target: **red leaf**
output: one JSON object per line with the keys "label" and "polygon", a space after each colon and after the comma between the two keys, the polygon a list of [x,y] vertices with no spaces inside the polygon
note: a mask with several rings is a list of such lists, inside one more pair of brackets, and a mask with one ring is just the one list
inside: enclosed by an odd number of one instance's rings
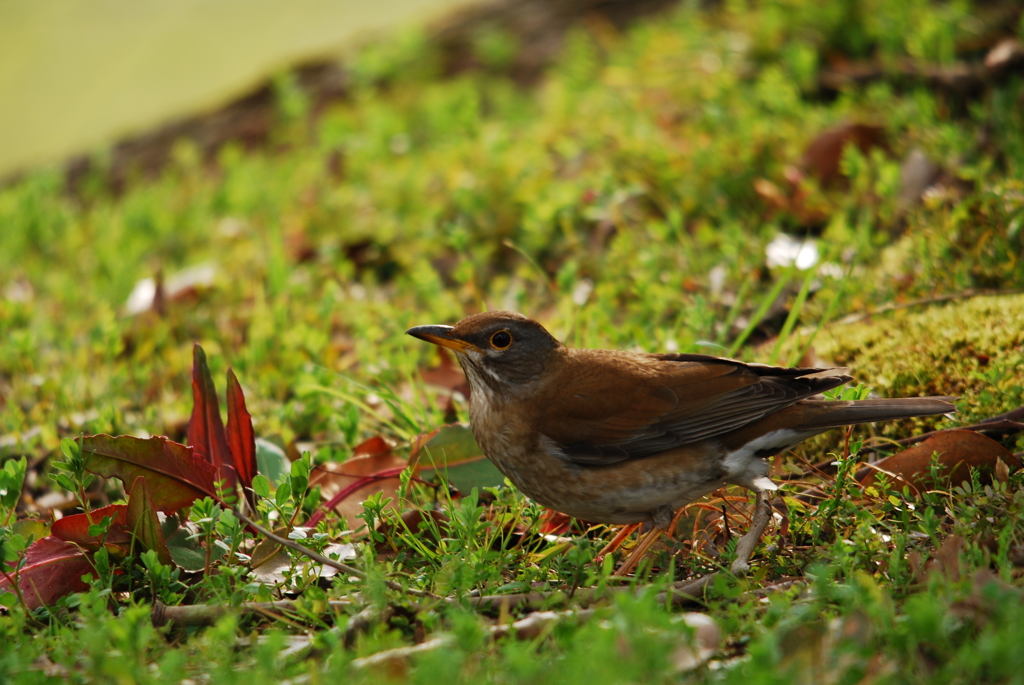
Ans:
{"label": "red leaf", "polygon": [[376,456],[389,455],[394,446],[380,436],[375,436],[362,442],[353,449],[353,457]]}
{"label": "red leaf", "polygon": [[[58,599],[73,592],[85,591],[89,586],[81,580],[82,576],[94,570],[84,553],[75,544],[61,540],[53,536],[49,536],[34,543],[26,550],[25,563],[18,575],[18,584],[28,609],[32,610],[41,606],[52,604]],[[0,591],[12,589],[14,565],[10,565],[4,570],[8,573],[0,576]]]}
{"label": "red leaf", "polygon": [[234,467],[246,498],[252,510],[255,511],[255,495],[251,489],[253,477],[257,474],[257,465],[255,441],[251,415],[247,410],[243,392],[233,371],[229,369],[227,375],[227,412],[228,416],[226,436]]}
{"label": "red leaf", "polygon": [[[131,534],[127,524],[127,505],[110,505],[93,511],[88,515],[84,513],[69,515],[54,522],[51,528],[51,535],[62,540],[75,543],[89,550],[94,551],[105,545],[112,547],[123,555],[127,554],[131,544]],[[105,535],[91,536],[88,531],[90,525],[100,523],[107,515],[112,518]]]}
{"label": "red leaf", "polygon": [[164,536],[148,485],[144,476],[140,476],[135,479],[130,492],[126,515],[126,524],[128,529],[135,537],[141,546],[148,550],[154,550],[161,564],[173,565],[173,561]]}
{"label": "red leaf", "polygon": [[199,345],[195,344],[193,350],[193,366],[192,381],[194,404],[188,428],[188,444],[215,466],[218,480],[223,480],[232,491],[236,488],[237,477],[233,466],[225,429],[220,413],[215,387],[207,362],[205,353]]}
{"label": "red leaf", "polygon": [[549,509],[545,509],[542,515],[539,529],[539,533],[543,535],[561,535],[567,533],[571,526],[572,518],[566,514]]}
{"label": "red leaf", "polygon": [[128,488],[140,476],[146,477],[155,508],[166,513],[172,513],[204,496],[217,497],[214,483],[215,468],[191,448],[162,437],[153,437],[145,440],[128,436],[95,435],[83,438],[82,451],[87,460],[86,469],[101,476],[119,478]]}
{"label": "red leaf", "polygon": [[[383,491],[385,496],[393,498],[390,506],[396,506],[395,495],[400,484],[399,475],[409,465],[407,461],[391,453],[390,448],[385,452],[377,452],[370,456],[356,456],[343,463],[328,463],[315,467],[310,475],[310,486],[320,485],[322,494],[330,500],[307,522],[306,526],[315,526],[323,517],[324,510],[332,508],[346,520],[348,526],[354,530],[362,523],[356,516],[362,512],[362,503],[372,494]],[[374,445],[387,444],[381,439],[373,437],[372,441],[381,440]],[[357,447],[357,451],[367,445],[368,441]]]}

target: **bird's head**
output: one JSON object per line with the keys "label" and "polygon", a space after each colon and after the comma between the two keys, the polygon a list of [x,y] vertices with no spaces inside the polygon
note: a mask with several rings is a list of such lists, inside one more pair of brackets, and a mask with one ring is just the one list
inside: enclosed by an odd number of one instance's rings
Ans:
{"label": "bird's head", "polygon": [[482,389],[481,383],[498,392],[509,392],[516,386],[530,383],[539,377],[562,345],[537,322],[518,313],[503,311],[495,311],[471,315],[458,322],[455,326],[433,325],[416,326],[405,332],[410,335],[449,349],[455,353],[473,390]]}

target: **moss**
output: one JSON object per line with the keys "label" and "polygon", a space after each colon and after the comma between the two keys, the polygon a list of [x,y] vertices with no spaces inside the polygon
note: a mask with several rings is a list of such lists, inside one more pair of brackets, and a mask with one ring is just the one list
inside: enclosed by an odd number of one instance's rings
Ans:
{"label": "moss", "polygon": [[814,342],[817,355],[828,362],[849,367],[853,375],[882,396],[959,395],[959,424],[970,424],[1024,405],[1024,295],[974,297],[968,300],[914,310],[906,309],[875,316],[864,322],[833,325],[819,332]]}

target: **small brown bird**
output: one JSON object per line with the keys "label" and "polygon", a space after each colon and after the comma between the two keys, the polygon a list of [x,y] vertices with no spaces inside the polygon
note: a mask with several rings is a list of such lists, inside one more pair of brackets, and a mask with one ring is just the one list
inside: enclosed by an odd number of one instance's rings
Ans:
{"label": "small brown bird", "polygon": [[408,334],[454,351],[471,386],[470,413],[472,431],[485,454],[520,490],[540,504],[586,521],[619,524],[653,521],[659,529],[667,529],[676,510],[726,484],[737,484],[759,493],[778,488],[768,477],[767,458],[791,448],[805,439],[837,426],[955,412],[951,397],[828,401],[819,394],[852,380],[838,369],[781,368],[698,354],[645,354],[613,350],[568,348],[551,336],[540,324],[518,313],[498,311],[470,315],[453,326],[426,325],[408,329]]}

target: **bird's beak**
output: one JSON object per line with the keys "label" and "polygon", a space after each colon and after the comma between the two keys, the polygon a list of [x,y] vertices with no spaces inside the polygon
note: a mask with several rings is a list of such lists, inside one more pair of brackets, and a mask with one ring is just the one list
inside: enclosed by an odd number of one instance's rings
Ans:
{"label": "bird's beak", "polygon": [[420,339],[452,350],[456,352],[464,352],[470,350],[480,352],[480,349],[474,345],[465,341],[452,337],[453,327],[441,325],[422,325],[411,328],[406,331],[407,334]]}

